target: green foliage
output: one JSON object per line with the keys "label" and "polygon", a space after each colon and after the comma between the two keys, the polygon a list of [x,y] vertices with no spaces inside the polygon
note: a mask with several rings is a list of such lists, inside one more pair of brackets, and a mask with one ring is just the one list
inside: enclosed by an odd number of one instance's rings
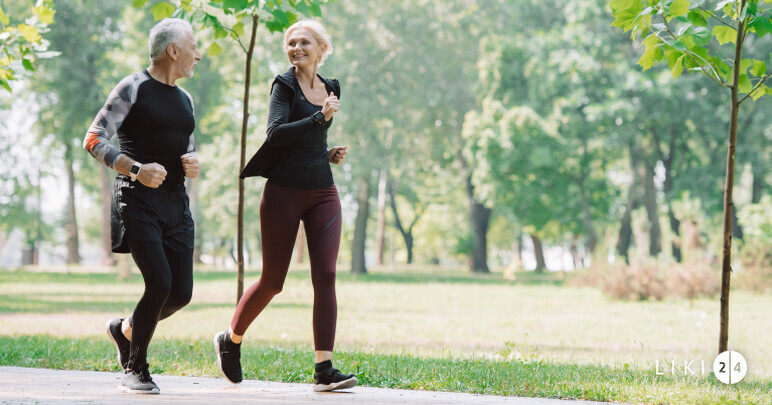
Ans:
{"label": "green foliage", "polygon": [[[208,56],[218,56],[222,51],[222,45],[220,41],[228,37],[238,42],[244,34],[244,26],[251,23],[253,17],[258,17],[270,32],[281,32],[297,21],[303,15],[311,17],[321,17],[321,6],[326,4],[330,0],[290,0],[286,2],[278,0],[216,0],[205,3],[194,3],[189,0],[163,0],[154,4],[150,9],[155,20],[171,17],[185,18],[197,23],[202,27],[211,28],[214,33],[214,40],[209,47]],[[132,5],[136,7],[144,7],[149,0],[133,0]],[[239,43],[243,49],[244,44]]]}
{"label": "green foliage", "polygon": [[[37,58],[51,56],[44,54],[49,44],[41,35],[48,32],[48,26],[54,23],[54,13],[53,0],[37,1],[36,7],[28,4],[9,4],[12,2],[0,2],[0,86],[11,93],[10,82],[18,79],[17,75],[24,71],[29,72],[35,72],[34,64]],[[22,3],[30,3],[26,1]]]}
{"label": "green foliage", "polygon": [[[772,55],[762,54],[757,56],[762,59],[736,61],[723,55],[733,55],[733,49],[721,51],[721,45],[736,45],[738,29],[742,29],[740,36],[744,38],[751,32],[761,39],[772,31],[772,7],[766,7],[771,2],[764,0],[722,1],[714,10],[707,9],[704,0],[693,1],[685,0],[610,0],[609,5],[615,17],[614,26],[631,32],[632,38],[645,37],[642,43],[646,50],[638,62],[645,71],[664,59],[671,70],[673,77],[679,77],[683,69],[693,72],[701,72],[723,86],[738,85],[740,92],[748,95],[755,100],[770,92],[770,87],[764,84],[772,75],[767,69],[765,60]],[[732,73],[735,61],[740,63],[739,83],[732,84]],[[747,70],[752,65],[754,69]]]}

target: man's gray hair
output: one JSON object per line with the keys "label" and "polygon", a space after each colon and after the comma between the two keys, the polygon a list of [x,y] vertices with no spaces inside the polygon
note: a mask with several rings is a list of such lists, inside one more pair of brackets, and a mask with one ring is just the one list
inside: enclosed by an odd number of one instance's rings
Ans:
{"label": "man's gray hair", "polygon": [[192,27],[190,23],[184,20],[176,18],[165,18],[153,27],[150,32],[148,41],[151,61],[154,61],[164,55],[169,44],[179,44],[187,31],[192,31]]}

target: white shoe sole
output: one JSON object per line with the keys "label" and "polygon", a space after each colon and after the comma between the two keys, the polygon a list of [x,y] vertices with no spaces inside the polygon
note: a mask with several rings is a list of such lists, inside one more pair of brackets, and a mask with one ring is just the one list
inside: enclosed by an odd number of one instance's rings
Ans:
{"label": "white shoe sole", "polygon": [[344,389],[351,388],[357,385],[358,381],[356,377],[351,377],[349,379],[327,385],[321,384],[314,384],[313,390],[316,392],[324,392]]}
{"label": "white shoe sole", "polygon": [[120,391],[125,393],[138,394],[160,394],[160,390],[157,387],[150,390],[134,390],[128,387],[121,385],[120,384],[119,389]]}
{"label": "white shoe sole", "polygon": [[218,337],[220,333],[218,333],[214,335],[213,340],[214,347],[217,360],[218,367],[223,377],[230,382],[234,384],[238,384],[241,382],[236,382],[229,379],[225,373],[223,369],[220,354],[220,347],[218,339]]}

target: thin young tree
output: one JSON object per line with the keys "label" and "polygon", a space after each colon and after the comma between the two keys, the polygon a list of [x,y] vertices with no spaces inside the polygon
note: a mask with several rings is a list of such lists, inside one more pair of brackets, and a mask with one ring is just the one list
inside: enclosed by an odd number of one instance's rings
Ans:
{"label": "thin young tree", "polygon": [[678,78],[684,70],[705,75],[716,84],[730,92],[730,113],[724,197],[722,271],[719,347],[718,353],[726,352],[728,345],[729,298],[730,294],[733,193],[739,112],[742,104],[750,99],[756,100],[765,95],[772,95],[772,88],[764,84],[772,75],[767,65],[772,55],[761,54],[743,58],[743,52],[752,42],[760,40],[772,31],[772,0],[722,0],[713,8],[713,3],[699,0],[610,0],[608,4],[616,18],[612,25],[630,32],[634,41],[641,37],[645,50],[638,63],[645,71],[661,61],[666,61],[674,78]]}

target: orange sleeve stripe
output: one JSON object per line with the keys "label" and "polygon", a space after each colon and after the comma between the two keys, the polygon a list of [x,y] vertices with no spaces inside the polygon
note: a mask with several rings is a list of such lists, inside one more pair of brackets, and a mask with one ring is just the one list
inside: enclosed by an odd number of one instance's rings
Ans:
{"label": "orange sleeve stripe", "polygon": [[85,144],[89,152],[93,150],[95,146],[99,143],[98,136],[99,135],[93,132],[88,132],[86,136],[86,139]]}

